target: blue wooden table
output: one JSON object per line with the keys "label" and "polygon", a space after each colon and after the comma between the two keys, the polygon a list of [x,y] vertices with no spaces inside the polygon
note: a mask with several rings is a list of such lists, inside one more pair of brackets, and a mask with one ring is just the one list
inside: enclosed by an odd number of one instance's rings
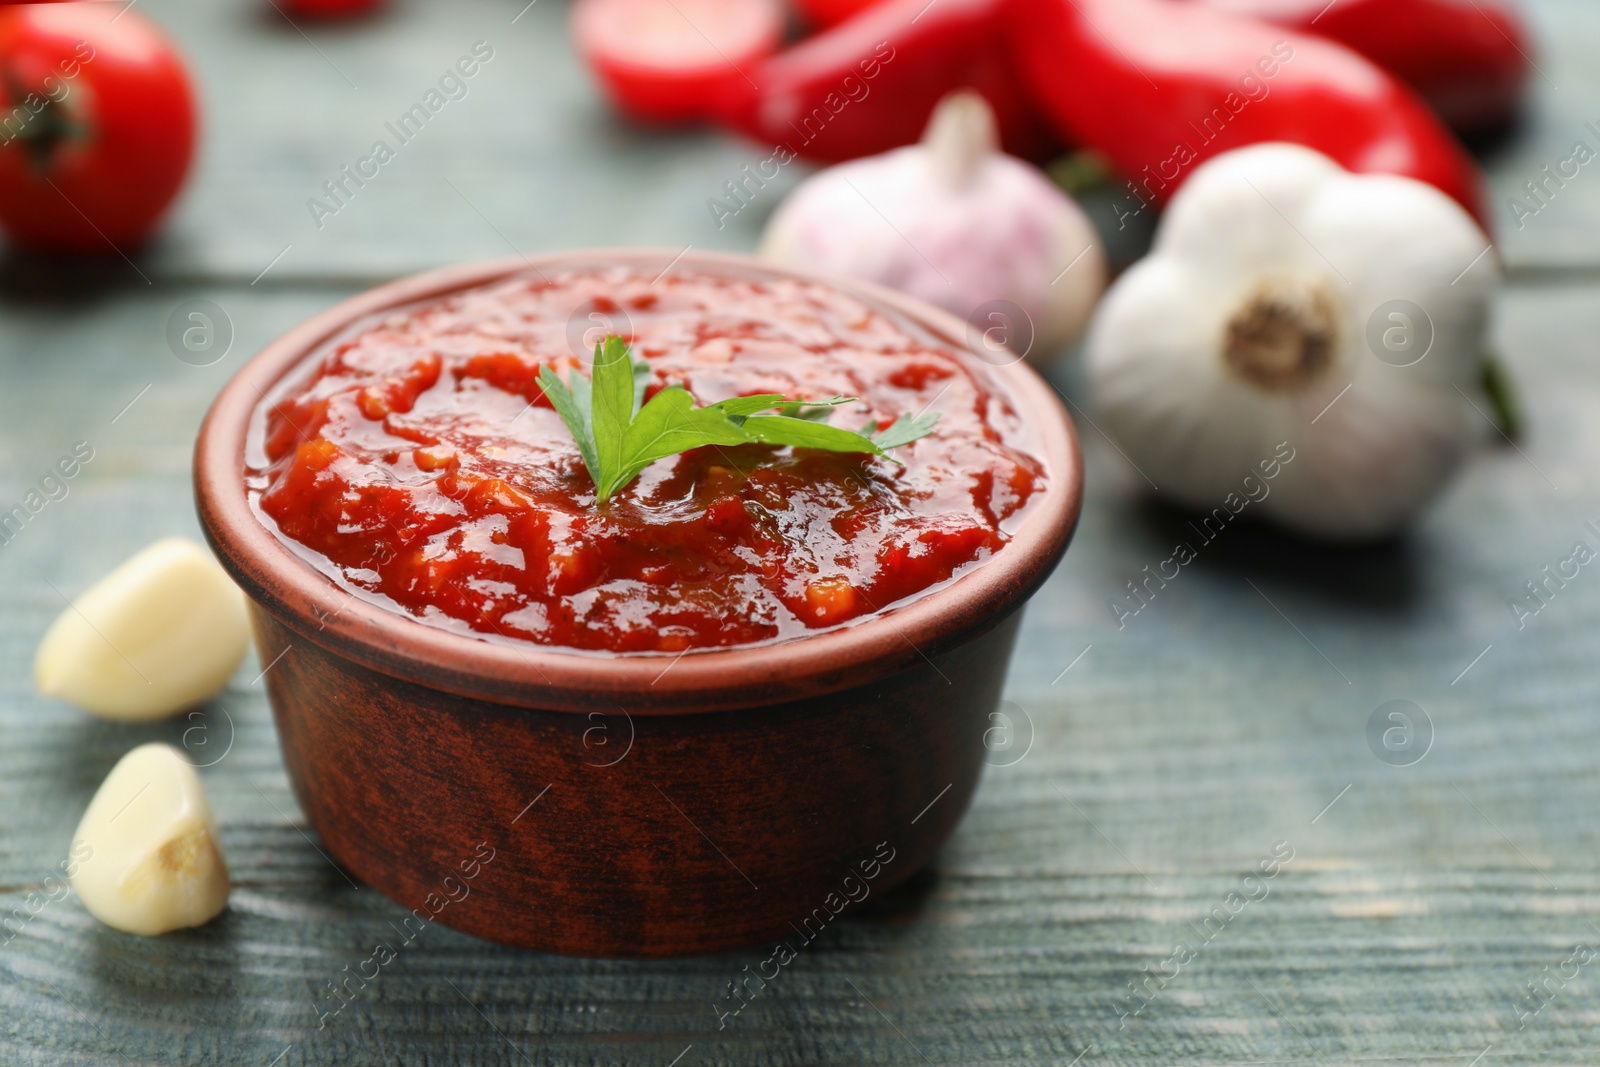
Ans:
{"label": "blue wooden table", "polygon": [[[1121,629],[1107,604],[1145,564],[1164,557],[1180,523],[1097,432],[1082,423],[1090,479],[1083,523],[1063,566],[1031,605],[1007,689],[1007,722],[969,815],[933,867],[814,942],[749,1008],[720,1028],[711,1003],[763,950],[648,964],[541,957],[432,927],[335,1016],[327,990],[389,934],[402,909],[350,880],[321,854],[288,789],[254,662],[195,716],[143,728],[107,724],[33,694],[30,663],[38,638],[69,597],[155,537],[196,533],[189,486],[189,448],[209,398],[250,352],[310,314],[375,282],[441,263],[608,242],[748,250],[798,166],[720,229],[704,202],[764,149],[709,133],[645,133],[612,117],[567,48],[561,0],[402,0],[374,23],[300,29],[255,0],[148,0],[140,6],[184,43],[204,90],[206,134],[196,176],[160,244],[135,260],[75,271],[0,260],[0,505],[15,502],[80,439],[95,449],[84,473],[0,551],[0,909],[18,908],[56,867],[93,789],[123,751],[149,739],[184,745],[203,769],[235,880],[230,909],[206,928],[145,940],[102,928],[73,897],[49,904],[0,946],[0,1062],[24,1064],[937,1064],[1600,1063],[1600,960],[1578,965],[1600,941],[1600,572],[1587,567],[1532,617],[1508,606],[1578,542],[1600,546],[1600,303],[1600,171],[1585,171],[1519,230],[1504,201],[1600,119],[1600,13],[1587,0],[1542,0],[1531,6],[1543,48],[1530,124],[1489,160],[1508,277],[1494,338],[1523,390],[1530,431],[1515,447],[1487,447],[1432,513],[1403,541],[1334,551],[1262,529],[1232,528]],[[493,51],[467,88],[334,214],[307,203],[479,42]],[[206,367],[179,360],[165,338],[169,317],[193,299],[217,304],[231,328],[228,354]],[[1418,758],[1379,758],[1368,737],[1374,712],[1395,699],[1420,708]],[[1070,366],[1058,383],[1081,394]]]}

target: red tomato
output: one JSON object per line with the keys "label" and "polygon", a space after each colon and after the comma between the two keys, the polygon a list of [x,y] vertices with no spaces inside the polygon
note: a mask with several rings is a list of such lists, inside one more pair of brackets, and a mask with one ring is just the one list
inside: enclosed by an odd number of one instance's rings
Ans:
{"label": "red tomato", "polygon": [[275,0],[275,4],[290,15],[317,20],[334,20],[359,16],[373,12],[383,6],[384,0]]}
{"label": "red tomato", "polygon": [[171,42],[152,23],[122,4],[65,2],[0,8],[0,226],[18,244],[54,251],[107,252],[143,241],[175,196],[190,166],[196,135],[196,107],[185,67]]}
{"label": "red tomato", "polygon": [[753,64],[777,50],[783,30],[783,11],[779,0],[575,0],[572,11],[572,27],[578,51],[585,57],[617,107],[634,119],[651,123],[681,123],[706,118],[710,103],[732,80],[743,80]]}

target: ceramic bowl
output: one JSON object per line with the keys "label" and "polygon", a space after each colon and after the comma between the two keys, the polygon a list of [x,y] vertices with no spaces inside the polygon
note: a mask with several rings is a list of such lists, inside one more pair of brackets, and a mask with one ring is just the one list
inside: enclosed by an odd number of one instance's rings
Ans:
{"label": "ceramic bowl", "polygon": [[311,827],[349,872],[411,911],[396,933],[439,922],[488,939],[545,951],[586,956],[658,957],[711,951],[773,938],[809,938],[854,903],[902,881],[929,862],[960,820],[984,767],[984,735],[999,699],[1022,607],[1060,560],[1081,504],[1082,464],[1072,427],[1049,386],[1021,361],[988,369],[1036,433],[1049,482],[1002,550],[954,581],[877,616],[780,643],[671,656],[580,653],[528,643],[492,643],[430,626],[345,593],[282,543],[251,511],[243,481],[247,429],[263,395],[326,341],[367,316],[525,272],[607,263],[825,281],[957,350],[969,352],[963,323],[924,304],[870,285],[780,269],[737,255],[610,249],[513,258],[448,268],[388,284],[342,302],[267,345],[223,388],[200,431],[194,464],[199,515],[219,559],[249,596],[264,677],[291,785]]}

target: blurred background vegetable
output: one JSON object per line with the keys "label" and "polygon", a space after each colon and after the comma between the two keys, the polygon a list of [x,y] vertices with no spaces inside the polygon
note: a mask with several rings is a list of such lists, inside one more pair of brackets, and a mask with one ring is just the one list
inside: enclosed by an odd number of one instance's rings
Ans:
{"label": "blurred background vegetable", "polygon": [[[1501,136],[1523,111],[1533,45],[1517,9],[1507,0],[1337,0],[1331,4],[1326,0],[1193,0],[1214,8],[1340,42],[1414,88],[1447,124],[1463,138],[1475,141]],[[809,25],[826,29],[879,4],[883,0],[797,0],[797,7]]]}
{"label": "blurred background vegetable", "polygon": [[969,320],[973,341],[1000,358],[999,345],[1007,345],[1014,356],[1046,361],[1079,335],[1105,284],[1105,260],[1098,236],[1084,212],[1033,165],[998,152],[994,115],[981,95],[966,90],[947,97],[936,110],[921,144],[841,164],[816,174],[794,191],[773,216],[763,237],[761,254],[774,261],[865,278],[907,292]]}
{"label": "blurred background vegetable", "polygon": [[803,158],[826,162],[848,160],[917,142],[939,100],[955,89],[970,88],[984,97],[995,112],[1001,144],[1012,154],[1035,160],[1047,159],[1058,151],[1058,141],[1043,121],[1018,76],[1002,31],[1001,12],[1006,0],[889,0],[854,19],[807,39],[756,67],[716,104],[715,114],[724,124],[764,145],[786,145]]}
{"label": "blurred background vegetable", "polygon": [[877,4],[881,0],[796,0],[797,9],[808,25],[817,29],[825,29],[835,25]]}
{"label": "blurred background vegetable", "polygon": [[1331,4],[1324,0],[1200,0],[1210,6],[1340,42],[1414,88],[1444,122],[1465,139],[1477,141],[1502,136],[1523,112],[1533,44],[1518,12],[1508,0],[1339,0]]}
{"label": "blurred background vegetable", "polygon": [[1261,492],[1258,512],[1303,533],[1334,539],[1372,538],[1396,532],[1437,495],[1486,427],[1471,405],[1482,376],[1490,304],[1499,274],[1486,237],[1459,205],[1429,185],[1394,175],[1352,175],[1318,152],[1291,144],[1263,144],[1223,154],[1201,166],[1167,206],[1152,253],[1113,284],[1093,323],[1087,348],[1089,378],[1099,424],[1164,493],[1205,513],[1224,508],[1223,521],[1244,507],[1240,480],[1287,443],[1294,469]]}
{"label": "blurred background vegetable", "polygon": [[128,4],[75,3],[12,6],[0,9],[0,197],[0,224],[14,243],[48,251],[110,254],[146,240],[176,195],[188,172],[196,141],[196,104],[184,63],[167,36]]}
{"label": "blurred background vegetable", "polygon": [[357,17],[373,13],[384,6],[386,0],[268,0],[272,5],[293,16],[315,20],[337,20]]}
{"label": "blurred background vegetable", "polygon": [[671,124],[704,120],[718,98],[750,89],[746,72],[779,47],[785,14],[779,0],[575,0],[570,13],[574,42],[617,108],[638,122]]}
{"label": "blurred background vegetable", "polygon": [[1101,153],[1134,185],[1135,211],[1148,199],[1161,204],[1179,190],[1198,162],[1224,151],[1264,141],[1290,141],[1314,148],[1354,171],[1395,173],[1427,182],[1449,194],[1483,223],[1487,216],[1476,168],[1452,135],[1412,92],[1366,60],[1342,46],[1192,3],[1169,0],[1017,0],[1010,7],[1013,47],[1025,79],[1062,136]]}

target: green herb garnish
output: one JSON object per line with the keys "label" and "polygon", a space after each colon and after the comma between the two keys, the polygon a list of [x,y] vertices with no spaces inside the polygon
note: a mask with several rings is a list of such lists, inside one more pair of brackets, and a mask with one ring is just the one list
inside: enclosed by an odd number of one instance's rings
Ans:
{"label": "green herb garnish", "polygon": [[627,486],[651,463],[701,446],[757,443],[876,455],[898,462],[887,451],[929,434],[939,414],[904,415],[881,432],[873,421],[860,433],[829,425],[825,421],[830,409],[856,399],[839,396],[814,401],[790,399],[779,393],[740,397],[697,408],[690,392],[677,385],[666,387],[644,404],[642,399],[651,374],[648,364],[633,356],[626,342],[614,335],[597,344],[590,379],[573,372],[565,382],[547,366],[540,369],[539,384],[575,439],[594,484],[599,504]]}

